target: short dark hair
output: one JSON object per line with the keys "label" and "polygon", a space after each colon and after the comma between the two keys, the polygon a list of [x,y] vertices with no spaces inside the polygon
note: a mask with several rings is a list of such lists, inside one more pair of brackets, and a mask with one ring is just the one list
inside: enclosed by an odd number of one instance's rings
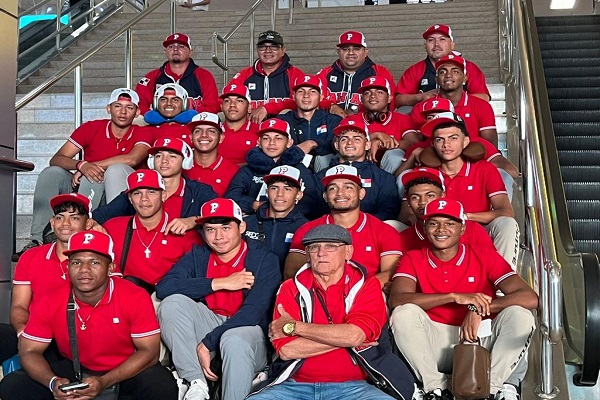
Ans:
{"label": "short dark hair", "polygon": [[238,227],[240,225],[240,221],[234,218],[216,217],[215,218],[211,218],[206,220],[202,223],[203,228],[205,224],[219,224],[224,225],[228,224],[233,221],[237,223]]}
{"label": "short dark hair", "polygon": [[469,135],[465,124],[460,122],[444,122],[436,127],[433,132],[433,134],[440,129],[448,128],[451,127],[455,127],[459,128],[464,135],[468,137]]}
{"label": "short dark hair", "polygon": [[405,193],[408,194],[409,189],[415,186],[424,184],[428,184],[433,185],[437,187],[442,191],[445,191],[440,183],[425,177],[420,177],[415,179],[414,179],[409,182],[408,183],[405,188]]}
{"label": "short dark hair", "polygon": [[267,186],[268,187],[276,183],[282,183],[287,184],[298,189],[301,189],[300,185],[295,181],[294,180],[283,177],[273,177],[275,178],[271,178]]}
{"label": "short dark hair", "polygon": [[86,209],[79,203],[67,201],[67,202],[60,203],[60,204],[53,208],[53,212],[55,216],[56,215],[63,212],[75,212],[79,215],[89,216],[88,215],[88,213]]}

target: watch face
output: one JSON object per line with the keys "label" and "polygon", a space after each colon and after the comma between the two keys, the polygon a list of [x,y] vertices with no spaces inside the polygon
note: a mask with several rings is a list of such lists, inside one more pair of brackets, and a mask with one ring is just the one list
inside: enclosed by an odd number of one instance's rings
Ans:
{"label": "watch face", "polygon": [[295,324],[293,323],[287,323],[282,327],[284,334],[289,335],[290,335],[294,332]]}

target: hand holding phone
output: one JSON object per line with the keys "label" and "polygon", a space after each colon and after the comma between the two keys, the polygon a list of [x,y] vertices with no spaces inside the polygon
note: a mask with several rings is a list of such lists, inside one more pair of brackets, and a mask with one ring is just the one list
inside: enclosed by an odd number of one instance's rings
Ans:
{"label": "hand holding phone", "polygon": [[78,389],[85,389],[89,387],[89,383],[79,382],[72,382],[67,384],[61,385],[57,388],[63,392],[66,392]]}

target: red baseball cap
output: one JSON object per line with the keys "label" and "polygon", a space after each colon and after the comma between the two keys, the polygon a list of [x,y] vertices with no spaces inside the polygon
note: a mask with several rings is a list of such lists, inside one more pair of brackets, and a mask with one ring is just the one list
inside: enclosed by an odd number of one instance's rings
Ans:
{"label": "red baseball cap", "polygon": [[189,48],[191,49],[192,47],[191,43],[191,39],[186,35],[182,33],[174,33],[165,38],[163,42],[163,47],[166,47],[165,48],[169,45],[173,43],[180,43],[184,44]]}
{"label": "red baseball cap", "polygon": [[88,230],[75,233],[69,238],[67,250],[63,251],[64,255],[69,256],[74,253],[82,251],[91,251],[108,257],[114,262],[114,247],[112,238],[108,234],[101,232]]}
{"label": "red baseball cap", "polygon": [[50,207],[54,208],[64,203],[71,202],[82,205],[90,217],[91,217],[92,206],[91,201],[88,197],[78,193],[70,193],[66,194],[62,194],[55,196],[50,199]]}
{"label": "red baseball cap", "polygon": [[465,125],[462,118],[456,114],[452,112],[443,112],[436,115],[430,120],[425,123],[421,128],[421,132],[424,136],[429,137],[433,137],[433,133],[438,126],[442,124],[452,122]]}
{"label": "red baseball cap", "polygon": [[304,77],[296,79],[292,90],[295,91],[299,88],[304,87],[311,87],[317,89],[322,94],[322,83],[319,77],[315,75],[305,75]]}
{"label": "red baseball cap", "polygon": [[449,63],[455,64],[461,68],[466,75],[466,62],[464,58],[458,55],[453,54],[449,54],[440,58],[435,64],[435,67],[436,71],[443,65]]}
{"label": "red baseball cap", "polygon": [[433,216],[445,216],[456,220],[462,222],[460,223],[465,223],[466,219],[463,207],[461,203],[455,200],[450,199],[446,198],[439,198],[432,201],[426,205],[424,210],[423,219],[427,219]]}
{"label": "red baseball cap", "polygon": [[348,179],[362,187],[362,182],[359,174],[357,170],[354,166],[348,165],[340,164],[330,168],[326,171],[325,175],[322,179],[322,183],[325,187],[332,181],[336,179]]}
{"label": "red baseball cap", "polygon": [[230,199],[222,198],[216,198],[203,204],[200,211],[200,217],[195,220],[196,224],[203,224],[206,220],[214,218],[230,218],[242,222],[243,218],[241,209],[236,202]]}
{"label": "red baseball cap", "polygon": [[277,178],[284,178],[287,180],[293,181],[298,187],[302,187],[301,182],[300,176],[300,172],[297,168],[287,165],[284,165],[273,168],[269,173],[269,174],[263,177],[263,182],[268,185],[271,181]]}
{"label": "red baseball cap", "polygon": [[452,31],[450,27],[446,25],[437,24],[429,27],[422,35],[424,39],[428,39],[431,34],[436,33],[440,33],[446,36],[452,40],[453,42],[454,40],[452,35]]}
{"label": "red baseball cap", "polygon": [[219,97],[222,99],[228,96],[233,95],[246,99],[249,102],[251,102],[250,92],[247,86],[239,84],[227,84],[223,89],[222,93]]}
{"label": "red baseball cap", "polygon": [[163,138],[155,141],[152,147],[148,150],[148,154],[153,155],[162,150],[168,150],[173,151],[185,157],[191,157],[191,149],[189,145],[179,138]]}
{"label": "red baseball cap", "polygon": [[140,169],[135,171],[128,175],[127,180],[127,189],[126,193],[129,193],[134,190],[140,188],[151,188],[156,189],[165,190],[165,185],[164,181],[162,177],[156,170],[144,169]]}
{"label": "red baseball cap", "polygon": [[422,102],[420,106],[419,112],[420,116],[425,117],[431,113],[450,112],[454,112],[454,107],[451,101],[447,99],[438,97],[434,97],[429,99]]}
{"label": "red baseball cap", "polygon": [[387,91],[388,95],[391,95],[391,89],[389,81],[385,78],[381,76],[372,76],[365,79],[361,82],[361,86],[358,90],[359,93],[363,93],[366,90],[373,87],[382,89]]}
{"label": "red baseball cap", "polygon": [[352,130],[357,131],[364,134],[369,141],[369,135],[368,128],[364,120],[361,115],[355,115],[353,116],[345,117],[338,125],[338,126],[334,128],[334,135],[339,136],[343,132],[348,130]]}
{"label": "red baseball cap", "polygon": [[289,124],[285,121],[276,118],[272,118],[262,122],[259,126],[258,133],[257,131],[258,137],[264,133],[271,132],[276,132],[285,135],[291,139],[290,128]]}
{"label": "red baseball cap", "polygon": [[412,181],[419,178],[426,178],[438,183],[444,188],[443,178],[440,171],[432,168],[426,167],[421,167],[419,168],[415,168],[411,170],[404,171],[401,175],[401,181],[404,186],[406,186]]}
{"label": "red baseball cap", "polygon": [[363,33],[358,31],[346,31],[339,36],[339,40],[337,46],[337,47],[341,47],[349,45],[355,45],[365,47],[367,47],[365,37]]}
{"label": "red baseball cap", "polygon": [[206,112],[202,112],[195,115],[192,119],[187,125],[192,128],[198,125],[209,125],[214,127],[218,129],[222,132],[223,129],[219,118],[217,114]]}

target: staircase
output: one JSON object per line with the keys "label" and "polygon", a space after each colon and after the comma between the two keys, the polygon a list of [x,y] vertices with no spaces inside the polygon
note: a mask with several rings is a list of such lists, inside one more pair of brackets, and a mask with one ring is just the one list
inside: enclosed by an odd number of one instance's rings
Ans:
{"label": "staircase", "polygon": [[[496,0],[457,0],[447,3],[410,5],[403,4],[373,7],[295,8],[293,25],[287,24],[288,10],[278,10],[276,29],[283,35],[292,63],[308,73],[315,73],[323,67],[331,64],[337,57],[335,47],[339,34],[346,30],[357,29],[365,33],[371,59],[388,67],[397,81],[408,66],[425,57],[421,33],[434,22],[452,26],[457,50],[479,65],[487,77],[493,99],[492,104],[496,114],[501,149],[505,149],[506,120],[504,113],[504,88],[500,83],[498,32],[498,5]],[[68,76],[51,89],[49,93],[41,96],[18,113],[18,157],[35,163],[36,169],[30,173],[19,173],[17,185],[17,249],[28,239],[32,208],[32,196],[38,173],[47,166],[49,159],[74,129],[73,76]],[[124,41],[119,39],[101,51],[83,66],[84,106],[84,121],[106,117],[105,107],[109,93],[116,87],[125,86]],[[194,62],[213,72],[219,88],[223,86],[222,71],[212,63],[210,37],[215,30],[224,35],[243,14],[246,10],[195,12],[179,8],[177,18],[177,30],[190,35],[194,46]],[[166,5],[133,28],[134,80],[138,79],[165,61],[161,42],[169,33],[169,14]],[[18,93],[27,93],[57,70],[63,67],[124,24],[132,15],[125,13],[113,17],[96,28],[92,34],[83,38],[38,72],[17,87]],[[249,51],[248,46],[249,27],[246,22],[229,43],[230,78],[240,69],[248,66]],[[270,15],[266,7],[256,17],[256,33],[270,29]]]}
{"label": "staircase", "polygon": [[600,254],[600,77],[598,73],[600,69],[600,16],[574,16],[572,17],[549,17],[536,19],[551,110],[554,130],[571,225],[572,234],[577,251]]}

